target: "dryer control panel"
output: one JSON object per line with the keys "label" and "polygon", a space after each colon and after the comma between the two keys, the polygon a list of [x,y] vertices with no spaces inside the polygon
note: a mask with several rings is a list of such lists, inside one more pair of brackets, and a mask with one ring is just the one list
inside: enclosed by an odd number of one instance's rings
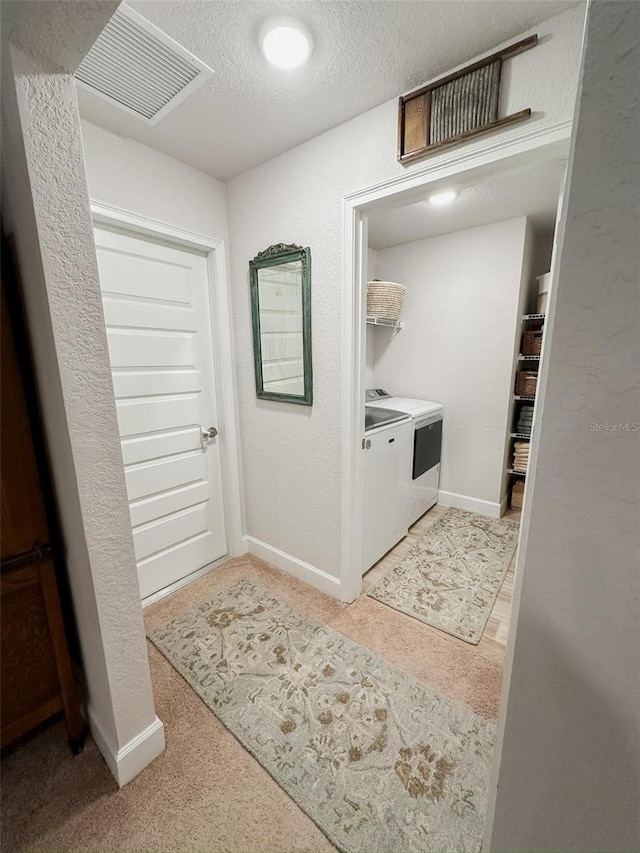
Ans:
{"label": "dryer control panel", "polygon": [[389,398],[391,395],[387,393],[384,389],[377,388],[373,388],[365,390],[365,401],[370,402],[375,401],[380,399]]}

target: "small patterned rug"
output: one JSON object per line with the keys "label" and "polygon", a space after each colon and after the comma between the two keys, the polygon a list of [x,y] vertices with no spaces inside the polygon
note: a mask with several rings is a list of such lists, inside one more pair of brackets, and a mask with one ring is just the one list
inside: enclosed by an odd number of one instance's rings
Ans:
{"label": "small patterned rug", "polygon": [[487,785],[495,736],[495,724],[435,692],[355,643],[244,579],[149,634],[150,639],[226,726],[340,850],[354,853],[428,851],[478,851],[481,847],[487,796]]}
{"label": "small patterned rug", "polygon": [[373,586],[368,595],[385,604],[432,626],[472,644],[479,643],[517,545],[519,522],[509,519],[494,519],[457,509],[450,509],[415,544],[399,563],[391,569]]}

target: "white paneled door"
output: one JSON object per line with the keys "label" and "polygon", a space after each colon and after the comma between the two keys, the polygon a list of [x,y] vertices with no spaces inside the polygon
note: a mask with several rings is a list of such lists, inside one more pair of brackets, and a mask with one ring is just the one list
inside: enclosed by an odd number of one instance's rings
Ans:
{"label": "white paneled door", "polygon": [[227,553],[219,440],[202,434],[217,426],[207,266],[206,257],[143,237],[95,227],[95,239],[129,503],[141,593],[144,598],[184,578]]}

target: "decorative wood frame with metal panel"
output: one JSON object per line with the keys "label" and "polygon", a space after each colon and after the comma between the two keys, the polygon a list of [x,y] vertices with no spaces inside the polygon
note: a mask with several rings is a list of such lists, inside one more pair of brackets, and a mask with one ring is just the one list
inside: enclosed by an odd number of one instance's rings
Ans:
{"label": "decorative wood frame with metal panel", "polygon": [[311,301],[311,249],[292,244],[279,243],[267,248],[250,261],[250,278],[256,395],[261,399],[312,406]]}
{"label": "decorative wood frame with metal panel", "polygon": [[537,45],[539,37],[535,34],[400,97],[398,119],[398,161],[403,164],[409,164],[430,154],[461,143],[485,133],[529,118],[532,110],[528,108],[498,119],[501,76],[503,61]]}

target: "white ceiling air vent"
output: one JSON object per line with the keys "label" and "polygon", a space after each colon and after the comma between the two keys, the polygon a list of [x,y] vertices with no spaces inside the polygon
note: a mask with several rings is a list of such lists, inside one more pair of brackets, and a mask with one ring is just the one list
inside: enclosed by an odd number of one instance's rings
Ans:
{"label": "white ceiling air vent", "polygon": [[143,17],[125,5],[120,5],[82,62],[75,75],[77,82],[83,87],[129,113],[151,124],[157,123],[199,86],[212,76],[214,72],[184,48]]}

